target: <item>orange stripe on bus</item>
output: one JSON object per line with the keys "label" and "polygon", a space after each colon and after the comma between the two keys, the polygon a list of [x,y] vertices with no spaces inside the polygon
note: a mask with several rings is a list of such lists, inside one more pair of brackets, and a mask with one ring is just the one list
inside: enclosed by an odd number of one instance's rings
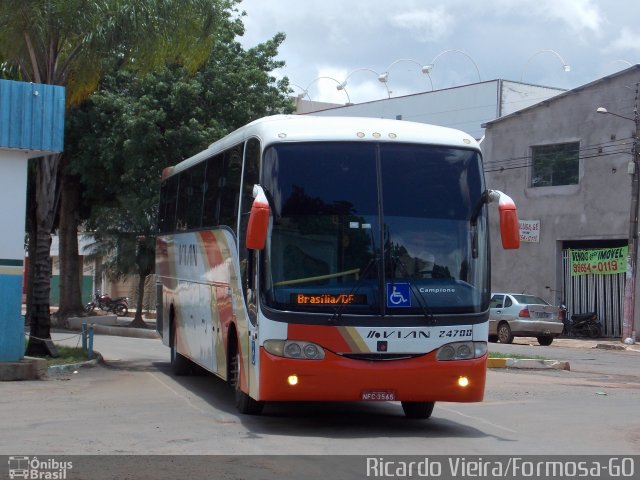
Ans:
{"label": "orange stripe on bus", "polygon": [[288,329],[288,339],[304,340],[316,343],[324,348],[337,352],[352,352],[351,339],[340,332],[338,327],[332,326],[311,325],[289,324]]}

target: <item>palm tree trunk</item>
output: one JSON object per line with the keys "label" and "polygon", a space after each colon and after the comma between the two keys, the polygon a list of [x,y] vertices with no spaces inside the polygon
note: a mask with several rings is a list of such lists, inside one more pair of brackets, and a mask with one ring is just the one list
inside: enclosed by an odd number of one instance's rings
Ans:
{"label": "palm tree trunk", "polygon": [[82,304],[81,281],[81,272],[82,267],[78,250],[78,215],[80,200],[80,186],[78,177],[63,174],[61,179],[60,200],[59,238],[60,242],[59,252],[60,270],[60,300],[58,318],[62,320],[72,316],[80,316],[84,313]]}
{"label": "palm tree trunk", "polygon": [[[50,257],[51,233],[53,227],[57,205],[57,193],[56,176],[60,159],[60,154],[44,156],[37,164],[35,195],[36,206],[35,210],[34,235],[29,237],[29,251],[34,253],[34,257],[30,259],[31,278],[33,282],[28,285],[28,309],[30,317],[30,336],[26,355],[42,355],[48,353],[42,340],[50,339],[50,295],[52,266]],[[30,243],[35,242],[35,247]]]}
{"label": "palm tree trunk", "polygon": [[148,328],[142,317],[142,310],[143,306],[145,285],[146,275],[142,273],[139,276],[137,291],[136,312],[133,321],[128,326],[142,328]]}

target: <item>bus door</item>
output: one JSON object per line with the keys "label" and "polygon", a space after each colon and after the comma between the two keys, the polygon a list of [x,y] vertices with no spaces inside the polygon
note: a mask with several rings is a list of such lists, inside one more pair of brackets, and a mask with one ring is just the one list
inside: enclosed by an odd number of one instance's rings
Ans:
{"label": "bus door", "polygon": [[259,347],[257,304],[257,262],[259,251],[246,249],[246,235],[249,216],[253,202],[253,188],[259,181],[260,153],[260,142],[254,138],[250,138],[245,145],[239,210],[240,212],[238,228],[238,249],[241,271],[241,281],[247,316],[248,346],[248,368],[244,370],[248,375],[247,382],[249,389],[249,394],[256,399],[258,395]]}

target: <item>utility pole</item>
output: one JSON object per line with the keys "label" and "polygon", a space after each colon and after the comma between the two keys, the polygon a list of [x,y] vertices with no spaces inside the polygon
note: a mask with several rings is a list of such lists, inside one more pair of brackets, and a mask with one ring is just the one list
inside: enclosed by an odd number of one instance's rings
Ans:
{"label": "utility pole", "polygon": [[602,107],[597,108],[597,113],[610,114],[634,122],[635,129],[632,146],[632,159],[628,165],[628,173],[632,176],[629,231],[628,238],[628,250],[623,309],[622,341],[627,344],[634,344],[636,333],[633,329],[634,325],[634,312],[636,300],[637,257],[638,253],[638,210],[640,191],[640,175],[638,158],[640,154],[640,121],[638,107],[640,82],[635,85],[634,117],[631,118],[611,112]]}
{"label": "utility pole", "polygon": [[633,139],[632,152],[632,160],[629,165],[629,169],[633,169],[632,178],[632,187],[630,211],[630,223],[626,279],[625,286],[623,320],[623,342],[629,344],[635,343],[634,318],[637,269],[638,237],[638,205],[640,190],[640,174],[638,167],[638,162],[640,135],[640,122],[638,114],[638,96],[640,83],[636,83],[634,109],[635,134]]}

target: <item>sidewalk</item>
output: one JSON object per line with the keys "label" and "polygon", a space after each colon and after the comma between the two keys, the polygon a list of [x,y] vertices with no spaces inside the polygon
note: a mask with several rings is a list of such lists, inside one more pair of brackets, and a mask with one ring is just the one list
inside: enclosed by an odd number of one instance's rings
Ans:
{"label": "sidewalk", "polygon": [[92,325],[95,334],[140,338],[161,338],[156,329],[156,323],[155,318],[152,319],[148,318],[143,313],[143,319],[148,328],[139,328],[129,326],[133,319],[132,317],[117,317],[114,315],[101,315],[73,318],[69,318],[64,326],[58,326],[57,328],[63,330],[80,331],[82,323],[86,322],[87,326]]}
{"label": "sidewalk", "polygon": [[[575,337],[569,338],[561,337],[555,338],[549,348],[557,347],[561,348],[604,349],[609,350],[630,351],[640,353],[640,342],[633,345],[627,345],[621,342],[620,339],[606,338],[595,339]],[[513,345],[539,345],[535,337],[516,337],[513,341]]]}

